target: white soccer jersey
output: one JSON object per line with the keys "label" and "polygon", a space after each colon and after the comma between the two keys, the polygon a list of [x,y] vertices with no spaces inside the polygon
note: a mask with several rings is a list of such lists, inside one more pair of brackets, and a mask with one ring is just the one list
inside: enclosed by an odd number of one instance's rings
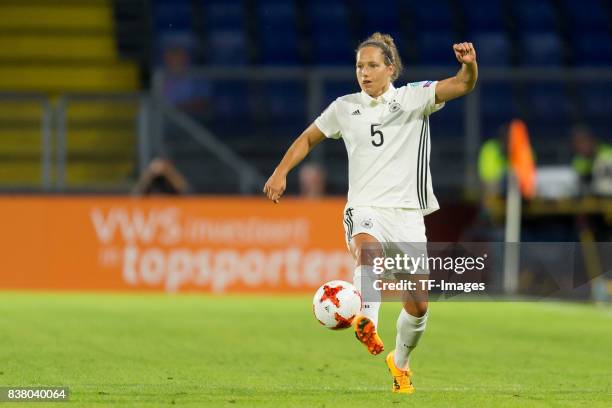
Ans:
{"label": "white soccer jersey", "polygon": [[347,150],[349,162],[349,179],[348,206],[390,207],[419,209],[426,215],[438,209],[439,205],[433,192],[429,163],[430,149],[429,115],[443,107],[444,104],[435,104],[435,93],[436,81],[423,81],[396,88],[392,84],[384,94],[375,99],[364,92],[346,95],[337,99],[315,120],[315,124],[328,138],[343,139]]}

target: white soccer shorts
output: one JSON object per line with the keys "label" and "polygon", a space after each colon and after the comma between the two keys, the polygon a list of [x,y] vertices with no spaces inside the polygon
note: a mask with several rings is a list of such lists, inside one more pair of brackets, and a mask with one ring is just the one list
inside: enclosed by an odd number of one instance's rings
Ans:
{"label": "white soccer shorts", "polygon": [[[392,208],[379,207],[351,206],[347,205],[344,210],[344,219],[345,241],[348,248],[353,236],[362,233],[369,234],[382,244],[385,257],[393,257],[397,254],[419,257],[427,257],[427,250],[426,246],[427,240],[423,213],[418,209]],[[428,270],[419,269],[418,273],[429,273]]]}

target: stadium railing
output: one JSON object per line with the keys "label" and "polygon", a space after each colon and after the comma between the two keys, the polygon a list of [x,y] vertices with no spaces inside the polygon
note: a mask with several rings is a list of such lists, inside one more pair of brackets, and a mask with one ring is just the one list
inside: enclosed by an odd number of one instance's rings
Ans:
{"label": "stadium railing", "polygon": [[[569,163],[571,152],[568,134],[572,123],[582,122],[593,126],[597,134],[605,138],[611,121],[601,103],[593,102],[589,88],[612,89],[612,68],[594,68],[561,69],[555,68],[526,68],[514,69],[481,67],[478,86],[469,96],[448,103],[447,107],[432,117],[432,144],[431,159],[433,176],[439,188],[473,192],[478,190],[476,166],[479,147],[483,140],[494,136],[498,127],[517,117],[525,119],[531,132],[539,164]],[[185,75],[195,84],[204,84],[211,89],[209,96],[212,101],[204,118],[195,118],[233,149],[239,152],[246,145],[252,150],[261,148],[247,139],[265,140],[270,153],[263,162],[249,156],[249,161],[264,174],[269,171],[293,138],[319,114],[333,99],[344,94],[358,91],[353,69],[348,67],[336,68],[246,67],[201,67],[192,69]],[[398,83],[445,78],[456,72],[448,68],[409,68]],[[339,168],[345,168],[345,153],[342,145],[322,144],[313,151],[314,158],[332,166],[340,162]],[[153,75],[153,99],[164,100],[164,82],[171,75],[159,68]],[[330,171],[331,182],[346,188],[345,171]],[[293,118],[292,126],[284,126],[285,117]],[[235,114],[234,120],[228,120],[228,111]],[[271,132],[280,135],[275,139],[270,137]],[[302,109],[302,114],[295,115],[295,109]],[[300,96],[306,101],[300,103]]]}
{"label": "stadium railing", "polygon": [[[0,93],[0,155],[5,158],[0,171],[0,189],[6,191],[93,191],[126,192],[153,157],[166,153],[176,161],[180,171],[196,180],[195,191],[205,193],[255,193],[294,137],[336,97],[356,90],[353,70],[349,68],[237,68],[200,68],[189,71],[187,75],[196,84],[201,82],[212,86],[211,103],[200,117],[173,105],[164,95],[164,81],[168,74],[161,69],[155,72],[151,94],[135,93],[65,94],[54,100],[45,95]],[[572,123],[583,122],[590,126],[601,139],[609,140],[612,82],[612,69],[492,69],[481,67],[479,84],[469,96],[448,103],[447,107],[432,117],[432,174],[439,190],[478,191],[476,165],[479,146],[485,138],[493,137],[498,126],[516,117],[522,117],[528,125],[538,164],[570,163],[572,151],[568,135]],[[331,167],[329,182],[340,192],[346,189],[346,155],[342,143],[325,143],[313,151],[313,157]],[[401,81],[443,78],[453,74],[452,69],[409,69]]]}

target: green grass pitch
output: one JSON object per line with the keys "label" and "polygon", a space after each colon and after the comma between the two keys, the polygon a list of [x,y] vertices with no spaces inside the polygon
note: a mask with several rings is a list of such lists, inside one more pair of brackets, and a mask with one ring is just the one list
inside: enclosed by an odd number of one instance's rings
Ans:
{"label": "green grass pitch", "polygon": [[[82,406],[305,407],[507,407],[612,407],[612,308],[587,305],[552,303],[470,303],[456,302],[432,303],[428,328],[412,358],[416,391],[415,395],[395,395],[390,392],[391,382],[384,363],[384,354],[372,358],[349,330],[334,332],[322,328],[312,316],[310,297],[255,297],[239,296],[217,297],[198,295],[43,294],[0,292],[0,386],[66,385],[71,388],[70,406]],[[384,304],[382,309],[380,331],[388,351],[393,348],[398,304]],[[64,406],[56,403],[21,403],[14,406]]]}

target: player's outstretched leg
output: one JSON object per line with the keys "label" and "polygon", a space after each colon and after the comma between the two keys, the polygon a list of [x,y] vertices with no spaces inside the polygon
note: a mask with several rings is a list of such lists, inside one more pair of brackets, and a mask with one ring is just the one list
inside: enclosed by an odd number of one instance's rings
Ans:
{"label": "player's outstretched leg", "polygon": [[353,325],[356,337],[361,343],[365,345],[369,353],[373,355],[379,355],[384,349],[384,345],[378,334],[377,335],[376,327],[373,321],[364,315],[358,315],[353,321]]}
{"label": "player's outstretched leg", "polygon": [[381,353],[384,349],[384,345],[376,330],[378,322],[378,315],[381,303],[380,300],[380,293],[366,288],[372,287],[372,282],[376,279],[372,271],[372,267],[368,265],[361,265],[356,268],[354,272],[354,284],[360,291],[362,295],[363,307],[361,314],[353,320],[353,327],[355,331],[356,338],[365,345],[369,353],[376,355]]}
{"label": "player's outstretched leg", "polygon": [[412,373],[409,369],[403,370],[396,367],[394,360],[394,351],[391,351],[386,358],[386,363],[389,370],[393,378],[392,392],[396,393],[400,393],[411,394],[415,391],[414,387],[411,381],[411,377]]}

